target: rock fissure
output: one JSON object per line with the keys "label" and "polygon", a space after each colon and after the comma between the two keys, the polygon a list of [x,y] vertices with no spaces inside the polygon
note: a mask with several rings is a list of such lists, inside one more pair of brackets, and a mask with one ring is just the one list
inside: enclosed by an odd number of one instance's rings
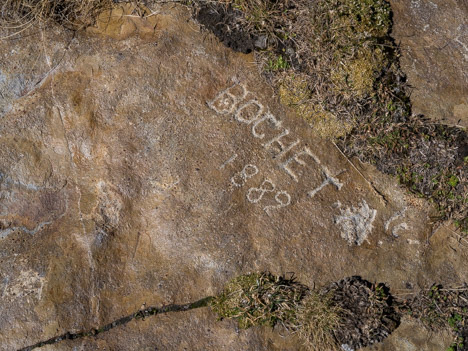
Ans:
{"label": "rock fissure", "polygon": [[76,333],[68,332],[20,349],[17,351],[29,351],[43,346],[56,344],[64,340],[74,340],[89,337],[96,336],[99,334],[106,332],[119,326],[122,326],[134,320],[143,319],[143,318],[160,314],[172,312],[182,312],[207,306],[213,297],[209,296],[193,302],[184,304],[172,304],[159,307],[148,307],[131,314],[115,320],[103,326],[85,331]]}

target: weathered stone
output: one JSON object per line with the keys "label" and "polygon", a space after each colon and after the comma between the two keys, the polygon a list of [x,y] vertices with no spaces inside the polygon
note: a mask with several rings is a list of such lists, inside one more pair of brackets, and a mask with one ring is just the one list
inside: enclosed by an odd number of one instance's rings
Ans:
{"label": "weathered stone", "polygon": [[465,0],[391,0],[394,17],[393,35],[397,43],[401,45],[402,54],[401,61],[403,71],[407,74],[409,83],[414,89],[411,95],[411,100],[414,113],[421,113],[435,120],[442,120],[446,123],[468,127],[468,73],[466,69],[468,62],[468,4]]}
{"label": "weathered stone", "polygon": [[[444,232],[442,245],[429,245],[432,229],[428,216],[431,207],[406,195],[393,180],[359,164],[352,164],[332,143],[315,137],[307,124],[279,105],[270,87],[260,77],[251,57],[225,49],[212,35],[200,31],[184,7],[162,5],[150,18],[154,32],[148,33],[149,23],[122,15],[86,33],[69,34],[56,29],[1,43],[1,73],[12,83],[21,78],[28,83],[24,92],[1,95],[3,109],[0,126],[0,350],[14,350],[60,334],[93,329],[140,309],[143,304],[151,306],[187,302],[218,293],[229,279],[245,272],[267,270],[277,274],[295,272],[301,282],[313,286],[360,274],[369,280],[386,282],[395,290],[428,285],[449,273],[453,281],[467,280],[467,255],[453,255],[442,261],[448,246],[462,245],[449,239],[450,231]],[[234,322],[217,322],[209,309],[155,316],[120,327],[92,338],[69,341],[43,348],[47,350],[143,349],[188,350],[295,350],[300,346],[294,337],[281,338],[277,332],[258,328],[237,333]],[[385,350],[394,350],[399,339],[392,339]],[[422,337],[408,333],[408,340]]]}
{"label": "weathered stone", "polygon": [[399,328],[382,343],[361,350],[364,351],[386,351],[395,350],[402,351],[439,350],[446,350],[453,341],[453,337],[450,333],[442,331],[439,333],[428,335],[427,332],[422,325],[412,320],[406,319]]}

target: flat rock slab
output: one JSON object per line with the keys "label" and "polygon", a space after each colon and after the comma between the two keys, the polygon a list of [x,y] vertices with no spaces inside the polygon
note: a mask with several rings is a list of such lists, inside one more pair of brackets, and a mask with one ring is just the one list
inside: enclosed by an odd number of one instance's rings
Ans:
{"label": "flat rock slab", "polygon": [[[14,350],[67,332],[76,332],[98,327],[146,306],[183,303],[219,293],[228,279],[247,272],[267,270],[279,275],[295,272],[300,281],[311,286],[328,283],[352,275],[360,275],[369,280],[387,282],[394,290],[426,286],[434,281],[455,282],[466,280],[467,257],[462,251],[445,259],[445,253],[460,249],[448,230],[432,233],[427,204],[406,196],[390,178],[383,177],[370,168],[352,164],[332,143],[318,138],[307,124],[279,105],[272,90],[259,75],[252,56],[233,53],[190,20],[190,14],[183,7],[165,6],[157,8],[149,23],[122,16],[87,33],[68,34],[56,29],[0,44],[2,77],[5,86],[16,86],[16,81],[27,82],[21,90],[10,89],[2,98],[0,140],[0,350]],[[247,350],[298,349],[294,337],[284,339],[262,328],[238,332],[231,321],[217,322],[209,309],[154,317],[119,328],[95,338],[65,342],[44,349],[117,349],[128,350],[161,347],[166,350]],[[410,332],[401,340],[416,338]],[[440,240],[434,248],[429,238]],[[394,340],[386,350],[394,350]]]}
{"label": "flat rock slab", "polygon": [[407,74],[409,83],[414,89],[411,95],[411,100],[414,114],[423,114],[437,121],[441,120],[448,124],[468,127],[468,67],[468,2],[464,0],[390,0],[394,14],[393,36],[401,47],[402,52],[401,63],[403,71]]}

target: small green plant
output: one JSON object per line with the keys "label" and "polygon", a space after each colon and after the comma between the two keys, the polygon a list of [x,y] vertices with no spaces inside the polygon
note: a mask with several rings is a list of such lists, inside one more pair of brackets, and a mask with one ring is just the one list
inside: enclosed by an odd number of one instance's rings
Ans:
{"label": "small green plant", "polygon": [[464,338],[460,337],[458,337],[456,341],[452,343],[447,350],[448,351],[460,351],[464,350],[465,345],[464,340]]}
{"label": "small green plant", "polygon": [[456,313],[449,317],[448,322],[449,325],[452,329],[457,330],[458,326],[458,323],[462,321],[463,319],[462,315],[457,313]]}
{"label": "small green plant", "polygon": [[449,179],[448,180],[448,184],[453,187],[455,188],[458,185],[459,181],[458,177],[454,175],[451,175]]}
{"label": "small green plant", "polygon": [[289,69],[289,64],[285,58],[281,55],[279,55],[275,58],[270,58],[267,63],[267,70],[270,71],[275,71],[286,70],[288,67]]}
{"label": "small green plant", "polygon": [[381,284],[375,286],[375,296],[379,299],[384,300],[388,297],[386,291],[385,286]]}
{"label": "small green plant", "polygon": [[428,293],[429,299],[430,297],[433,301],[436,300],[440,299],[440,292],[441,286],[439,285],[435,285],[431,287]]}

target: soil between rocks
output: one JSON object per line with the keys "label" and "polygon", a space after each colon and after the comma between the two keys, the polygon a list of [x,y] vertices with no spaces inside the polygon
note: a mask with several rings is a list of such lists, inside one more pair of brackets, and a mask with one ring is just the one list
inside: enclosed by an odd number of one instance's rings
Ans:
{"label": "soil between rocks", "polygon": [[252,52],[255,48],[255,43],[258,38],[256,35],[241,28],[241,23],[239,20],[242,16],[242,12],[234,8],[230,5],[226,5],[218,3],[202,3],[195,16],[197,20],[209,30],[226,46],[237,52],[248,54]]}

